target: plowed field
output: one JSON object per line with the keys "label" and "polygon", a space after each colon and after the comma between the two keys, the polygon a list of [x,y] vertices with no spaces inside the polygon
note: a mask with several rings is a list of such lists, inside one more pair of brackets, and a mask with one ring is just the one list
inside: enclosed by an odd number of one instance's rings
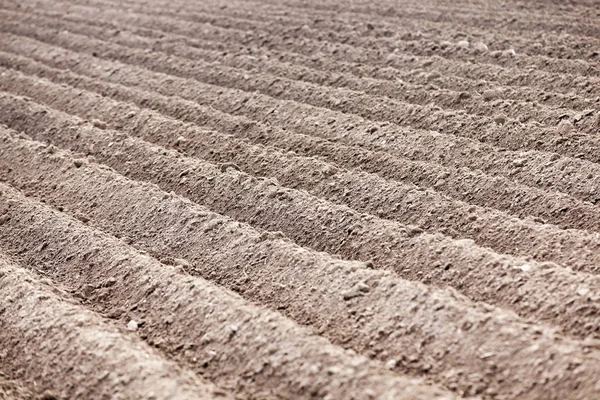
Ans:
{"label": "plowed field", "polygon": [[0,1],[0,399],[501,399],[600,400],[600,7],[596,1],[368,0],[130,0]]}

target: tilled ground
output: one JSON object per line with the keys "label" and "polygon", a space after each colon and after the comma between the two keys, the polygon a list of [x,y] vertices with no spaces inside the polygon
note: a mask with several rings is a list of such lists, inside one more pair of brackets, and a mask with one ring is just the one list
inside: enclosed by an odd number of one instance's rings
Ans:
{"label": "tilled ground", "polygon": [[600,395],[600,41],[600,11],[594,1],[554,2],[438,0],[368,1],[233,0],[227,1],[142,0],[0,1],[0,399],[461,399],[599,399]]}

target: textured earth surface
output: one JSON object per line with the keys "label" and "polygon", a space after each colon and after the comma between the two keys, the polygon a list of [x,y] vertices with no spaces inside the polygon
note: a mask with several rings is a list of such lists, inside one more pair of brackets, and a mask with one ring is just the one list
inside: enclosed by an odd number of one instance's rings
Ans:
{"label": "textured earth surface", "polygon": [[368,0],[132,0],[0,1],[0,399],[504,399],[592,400],[600,398],[600,12],[597,1]]}

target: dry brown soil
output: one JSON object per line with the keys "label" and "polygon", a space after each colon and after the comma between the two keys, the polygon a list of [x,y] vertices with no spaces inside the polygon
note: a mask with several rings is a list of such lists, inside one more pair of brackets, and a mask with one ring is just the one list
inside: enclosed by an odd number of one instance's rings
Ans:
{"label": "dry brown soil", "polygon": [[332,0],[132,0],[0,1],[0,399],[480,399],[600,399],[600,7],[593,1],[456,0]]}

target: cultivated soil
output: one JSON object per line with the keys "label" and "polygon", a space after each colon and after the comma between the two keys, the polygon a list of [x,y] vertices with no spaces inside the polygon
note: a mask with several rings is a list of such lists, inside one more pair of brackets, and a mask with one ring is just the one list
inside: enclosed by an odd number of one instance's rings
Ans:
{"label": "cultivated soil", "polygon": [[592,400],[600,398],[600,27],[600,11],[594,1],[489,1],[245,0],[138,0],[0,1],[0,399],[367,399],[509,399]]}

